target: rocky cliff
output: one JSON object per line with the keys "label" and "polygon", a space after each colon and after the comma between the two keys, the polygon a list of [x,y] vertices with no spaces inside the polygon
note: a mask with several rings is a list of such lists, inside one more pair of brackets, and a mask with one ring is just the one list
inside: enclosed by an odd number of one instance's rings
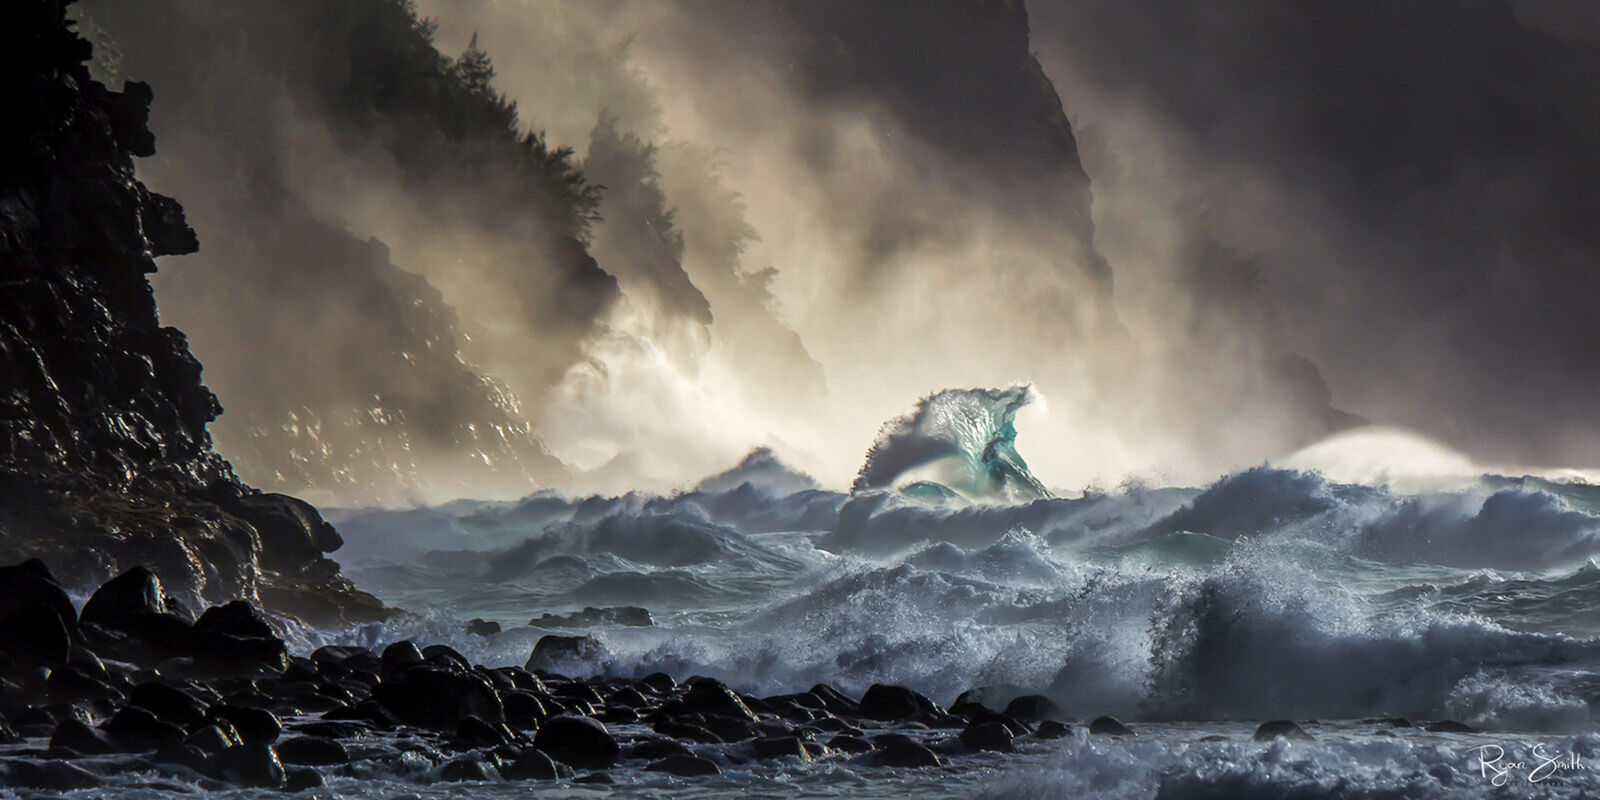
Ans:
{"label": "rocky cliff", "polygon": [[261,493],[240,483],[213,449],[205,426],[222,412],[180,330],[161,326],[148,278],[158,256],[195,252],[199,244],[177,201],[148,190],[135,176],[133,158],[152,155],[156,143],[146,124],[153,93],[148,85],[130,82],[117,92],[92,79],[85,64],[92,49],[72,28],[61,0],[23,0],[8,7],[9,22],[0,29],[0,103],[9,121],[0,131],[0,150],[8,154],[0,169],[0,562],[39,556],[70,584],[89,586],[137,564],[150,565],[180,602],[249,598],[317,623],[374,618],[384,612],[377,600],[355,590],[324,555],[340,546],[339,536],[312,507],[294,498]]}

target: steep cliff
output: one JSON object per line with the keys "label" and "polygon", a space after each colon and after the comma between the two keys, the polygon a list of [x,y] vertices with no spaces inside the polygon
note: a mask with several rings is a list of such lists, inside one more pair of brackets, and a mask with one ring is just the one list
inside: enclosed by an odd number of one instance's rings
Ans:
{"label": "steep cliff", "polygon": [[323,554],[340,546],[338,534],[308,505],[292,498],[258,492],[236,481],[229,466],[214,452],[205,426],[221,412],[181,331],[161,326],[148,278],[158,256],[194,252],[199,245],[177,201],[148,190],[136,177],[132,158],[152,155],[155,141],[147,126],[151,87],[130,82],[118,93],[91,79],[85,63],[92,51],[66,19],[66,2],[23,0],[11,5],[0,35],[0,101],[9,121],[0,131],[0,151],[8,154],[0,171],[0,562],[40,556],[71,584],[90,585],[140,563],[155,570],[180,599],[218,601],[243,596],[316,622],[374,618],[384,612],[378,601],[354,589]]}

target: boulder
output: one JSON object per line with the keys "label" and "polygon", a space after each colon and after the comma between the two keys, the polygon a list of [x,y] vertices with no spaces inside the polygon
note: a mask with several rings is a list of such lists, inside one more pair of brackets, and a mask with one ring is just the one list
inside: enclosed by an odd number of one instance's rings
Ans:
{"label": "boulder", "polygon": [[896,740],[889,742],[878,749],[874,755],[874,762],[880,766],[915,768],[940,766],[942,762],[939,756],[923,744],[913,741]]}
{"label": "boulder", "polygon": [[602,723],[589,718],[562,715],[549,719],[541,725],[535,737],[534,746],[554,759],[570,766],[585,769],[603,769],[612,765],[620,754],[620,746]]}
{"label": "boulder", "polygon": [[879,684],[873,684],[863,695],[859,704],[859,716],[881,721],[894,721],[904,719],[922,712],[944,714],[943,709],[921,694],[904,687]]}
{"label": "boulder", "polygon": [[348,763],[350,759],[349,753],[343,744],[333,739],[321,736],[307,735],[296,735],[283,740],[276,745],[276,749],[282,762],[287,764],[319,766]]}
{"label": "boulder", "polygon": [[646,768],[649,771],[662,772],[682,777],[694,777],[720,774],[722,770],[716,763],[706,758],[690,754],[674,754],[649,764]]}
{"label": "boulder", "polygon": [[1308,740],[1312,739],[1311,735],[1306,732],[1296,723],[1290,720],[1273,720],[1262,723],[1254,733],[1254,740],[1259,741],[1268,741],[1281,738]]}
{"label": "boulder", "polygon": [[797,758],[802,762],[809,763],[811,759],[809,754],[800,738],[793,736],[779,736],[755,739],[750,745],[751,751],[757,759],[773,759],[789,757]]}
{"label": "boulder", "polygon": [[1115,718],[1107,716],[1100,716],[1089,722],[1088,729],[1089,734],[1127,736],[1136,735],[1134,731],[1126,725]]}
{"label": "boulder", "polygon": [[372,697],[398,719],[408,724],[440,731],[454,732],[466,717],[474,716],[490,724],[499,725],[505,722],[504,709],[498,694],[488,680],[474,672],[432,662],[425,662],[403,668],[393,675],[387,675],[373,691]]}
{"label": "boulder", "polygon": [[502,776],[509,780],[554,780],[570,772],[566,767],[557,763],[544,753],[536,749],[530,748],[522,752],[501,770]]}
{"label": "boulder", "polygon": [[1012,732],[1003,724],[997,721],[989,721],[969,725],[959,735],[960,742],[972,751],[1012,752],[1014,749]]}
{"label": "boulder", "polygon": [[203,720],[206,715],[206,706],[201,701],[179,689],[163,683],[145,682],[135,686],[128,696],[127,703],[146,709],[164,721],[186,728]]}
{"label": "boulder", "polygon": [[206,762],[207,772],[216,778],[247,787],[276,788],[283,786],[286,777],[284,768],[273,746],[258,742],[248,742],[212,755]]}
{"label": "boulder", "polygon": [[692,687],[681,699],[683,706],[691,712],[719,715],[755,723],[759,719],[738,696],[722,683],[711,679],[703,679],[694,683]]}
{"label": "boulder", "polygon": [[144,566],[136,566],[111,579],[97,589],[85,604],[79,618],[82,623],[95,625],[113,630],[127,630],[128,624],[142,616],[167,613],[162,586],[158,578]]}
{"label": "boulder", "polygon": [[498,622],[486,620],[479,618],[473,618],[467,625],[467,631],[472,634],[486,637],[501,633],[502,629]]}
{"label": "boulder", "polygon": [[266,709],[240,706],[229,704],[219,704],[210,708],[207,714],[207,719],[224,721],[231,725],[245,743],[271,744],[279,738],[283,729],[282,724],[276,715]]}
{"label": "boulder", "polygon": [[1060,708],[1056,703],[1048,698],[1041,695],[1026,695],[1014,699],[1006,707],[1002,713],[1008,717],[1033,722],[1037,722],[1060,715]]}
{"label": "boulder", "polygon": [[596,664],[604,655],[604,648],[597,639],[587,636],[570,636],[544,635],[537,641],[525,666],[529,671],[542,671],[560,674],[579,674],[593,671]]}

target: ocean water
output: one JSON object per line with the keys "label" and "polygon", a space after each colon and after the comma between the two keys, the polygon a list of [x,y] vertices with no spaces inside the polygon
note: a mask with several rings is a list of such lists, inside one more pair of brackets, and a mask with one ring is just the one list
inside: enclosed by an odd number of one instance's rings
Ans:
{"label": "ocean water", "polygon": [[[573,674],[713,676],[757,696],[801,690],[826,681],[854,694],[877,682],[907,685],[946,705],[971,688],[993,708],[1023,694],[1047,694],[1070,723],[1110,714],[1135,725],[1137,737],[1030,741],[1018,754],[958,756],[946,770],[894,772],[831,759],[812,766],[735,767],[716,779],[671,779],[619,770],[617,788],[568,787],[562,791],[646,796],[1323,797],[1600,796],[1600,567],[1600,492],[1586,485],[1486,476],[1426,494],[1334,482],[1314,473],[1260,467],[1199,488],[1125,488],[1112,493],[989,503],[925,492],[823,490],[759,452],[739,467],[674,496],[569,497],[549,491],[513,503],[460,502],[430,509],[331,511],[348,543],[340,558],[358,584],[418,616],[342,634],[341,640],[377,646],[402,638],[446,642],[485,664],[521,664],[540,635],[571,630],[529,626],[532,617],[593,607],[636,606],[650,610],[655,626],[593,628],[605,651],[593,661],[566,665]],[[1312,741],[1253,742],[1255,724],[1278,717],[1299,720]],[[410,787],[420,795],[522,791],[502,787]],[[1419,726],[1442,719],[1465,722],[1479,733],[1429,733]],[[466,633],[465,619],[497,620],[505,631],[488,637]],[[344,790],[392,797],[397,787],[381,782]]]}

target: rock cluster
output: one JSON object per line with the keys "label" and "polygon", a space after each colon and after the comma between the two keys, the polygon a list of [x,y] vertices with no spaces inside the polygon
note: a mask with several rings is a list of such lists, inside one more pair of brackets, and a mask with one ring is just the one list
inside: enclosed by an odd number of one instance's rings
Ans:
{"label": "rock cluster", "polygon": [[[322,786],[330,779],[386,773],[426,780],[605,780],[609,770],[633,768],[684,776],[715,775],[730,767],[761,761],[843,759],[858,765],[907,768],[945,765],[952,756],[1014,749],[1017,737],[1052,738],[1070,731],[1060,722],[1031,723],[968,701],[955,713],[905,687],[873,685],[858,701],[823,683],[805,692],[758,698],[706,677],[572,678],[551,671],[474,665],[449,646],[396,642],[377,652],[359,647],[325,646],[305,657],[291,656],[270,620],[244,600],[213,606],[194,616],[171,599],[154,572],[137,566],[105,583],[77,610],[45,564],[32,560],[0,569],[0,739],[25,743],[0,760],[0,783],[65,790],[100,785],[113,770],[153,771],[213,788],[228,785],[298,789]],[[535,651],[571,646],[540,641]]]}

